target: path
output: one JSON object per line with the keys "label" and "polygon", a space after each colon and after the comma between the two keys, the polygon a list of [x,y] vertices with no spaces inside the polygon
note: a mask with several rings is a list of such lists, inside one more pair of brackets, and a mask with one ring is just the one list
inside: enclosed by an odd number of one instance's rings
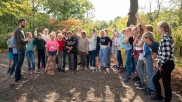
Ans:
{"label": "path", "polygon": [[[7,62],[7,60],[5,54],[0,54],[0,89],[0,102],[69,102],[73,101],[74,102],[104,102],[102,101],[111,102],[153,102],[155,101],[151,101],[149,96],[145,95],[142,91],[136,89],[134,85],[133,86],[134,82],[130,81],[129,83],[123,83],[123,79],[124,75],[119,75],[118,70],[112,69],[107,70],[109,71],[102,71],[98,70],[94,71],[89,70],[85,71],[80,71],[76,74],[72,74],[71,72],[65,73],[61,73],[57,72],[56,71],[55,76],[43,75],[40,74],[30,75],[25,72],[24,73],[28,80],[24,80],[14,87],[10,87],[10,84],[15,80],[9,78],[6,73],[7,67],[6,68]],[[181,102],[182,100],[181,96],[173,95],[173,101],[171,102]],[[23,70],[26,70],[26,66],[27,64],[25,61]],[[6,66],[1,66],[4,65]]]}

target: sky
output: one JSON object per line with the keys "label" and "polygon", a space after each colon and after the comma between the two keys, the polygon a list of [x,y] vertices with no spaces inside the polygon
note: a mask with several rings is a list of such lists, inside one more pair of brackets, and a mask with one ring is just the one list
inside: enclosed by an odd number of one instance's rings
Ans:
{"label": "sky", "polygon": [[[89,0],[94,6],[95,10],[95,15],[94,13],[95,17],[94,20],[112,20],[118,16],[125,17],[126,17],[129,11],[130,1],[131,0]],[[139,4],[139,8],[142,8],[148,4],[149,4],[148,1],[150,0],[138,0]],[[152,2],[152,6],[153,5],[152,8],[153,9],[155,8],[155,3],[156,2]],[[156,0],[152,0],[154,1]]]}

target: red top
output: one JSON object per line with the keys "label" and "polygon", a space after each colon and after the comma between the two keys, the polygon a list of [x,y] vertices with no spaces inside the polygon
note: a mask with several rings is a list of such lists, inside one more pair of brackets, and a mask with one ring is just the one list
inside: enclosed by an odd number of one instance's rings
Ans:
{"label": "red top", "polygon": [[57,41],[59,45],[59,51],[63,51],[63,47],[65,43],[65,40],[62,39],[61,41],[57,40]]}

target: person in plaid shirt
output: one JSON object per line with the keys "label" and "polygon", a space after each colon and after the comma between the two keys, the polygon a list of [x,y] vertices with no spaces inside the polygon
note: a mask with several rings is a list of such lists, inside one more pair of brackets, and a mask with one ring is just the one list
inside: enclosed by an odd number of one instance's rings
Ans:
{"label": "person in plaid shirt", "polygon": [[[164,37],[161,40],[159,47],[157,59],[158,59],[157,64],[157,71],[153,78],[154,85],[156,89],[156,93],[158,100],[162,100],[162,102],[170,102],[172,97],[171,82],[170,84],[171,78],[171,73],[175,67],[174,60],[174,41],[172,35],[171,29],[169,24],[166,22],[159,22],[158,25],[157,30],[158,34],[162,35]],[[161,97],[161,90],[159,82],[160,77],[161,79],[162,77],[165,93],[165,97]]]}

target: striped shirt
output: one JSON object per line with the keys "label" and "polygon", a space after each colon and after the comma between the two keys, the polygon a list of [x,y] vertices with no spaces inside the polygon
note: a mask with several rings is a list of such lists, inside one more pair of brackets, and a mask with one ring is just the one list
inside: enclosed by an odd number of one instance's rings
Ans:
{"label": "striped shirt", "polygon": [[168,36],[170,35],[165,34],[164,35],[159,45],[158,55],[157,59],[158,57],[158,65],[159,67],[163,66],[164,63],[170,60],[174,60],[174,45],[172,41],[172,37]]}

